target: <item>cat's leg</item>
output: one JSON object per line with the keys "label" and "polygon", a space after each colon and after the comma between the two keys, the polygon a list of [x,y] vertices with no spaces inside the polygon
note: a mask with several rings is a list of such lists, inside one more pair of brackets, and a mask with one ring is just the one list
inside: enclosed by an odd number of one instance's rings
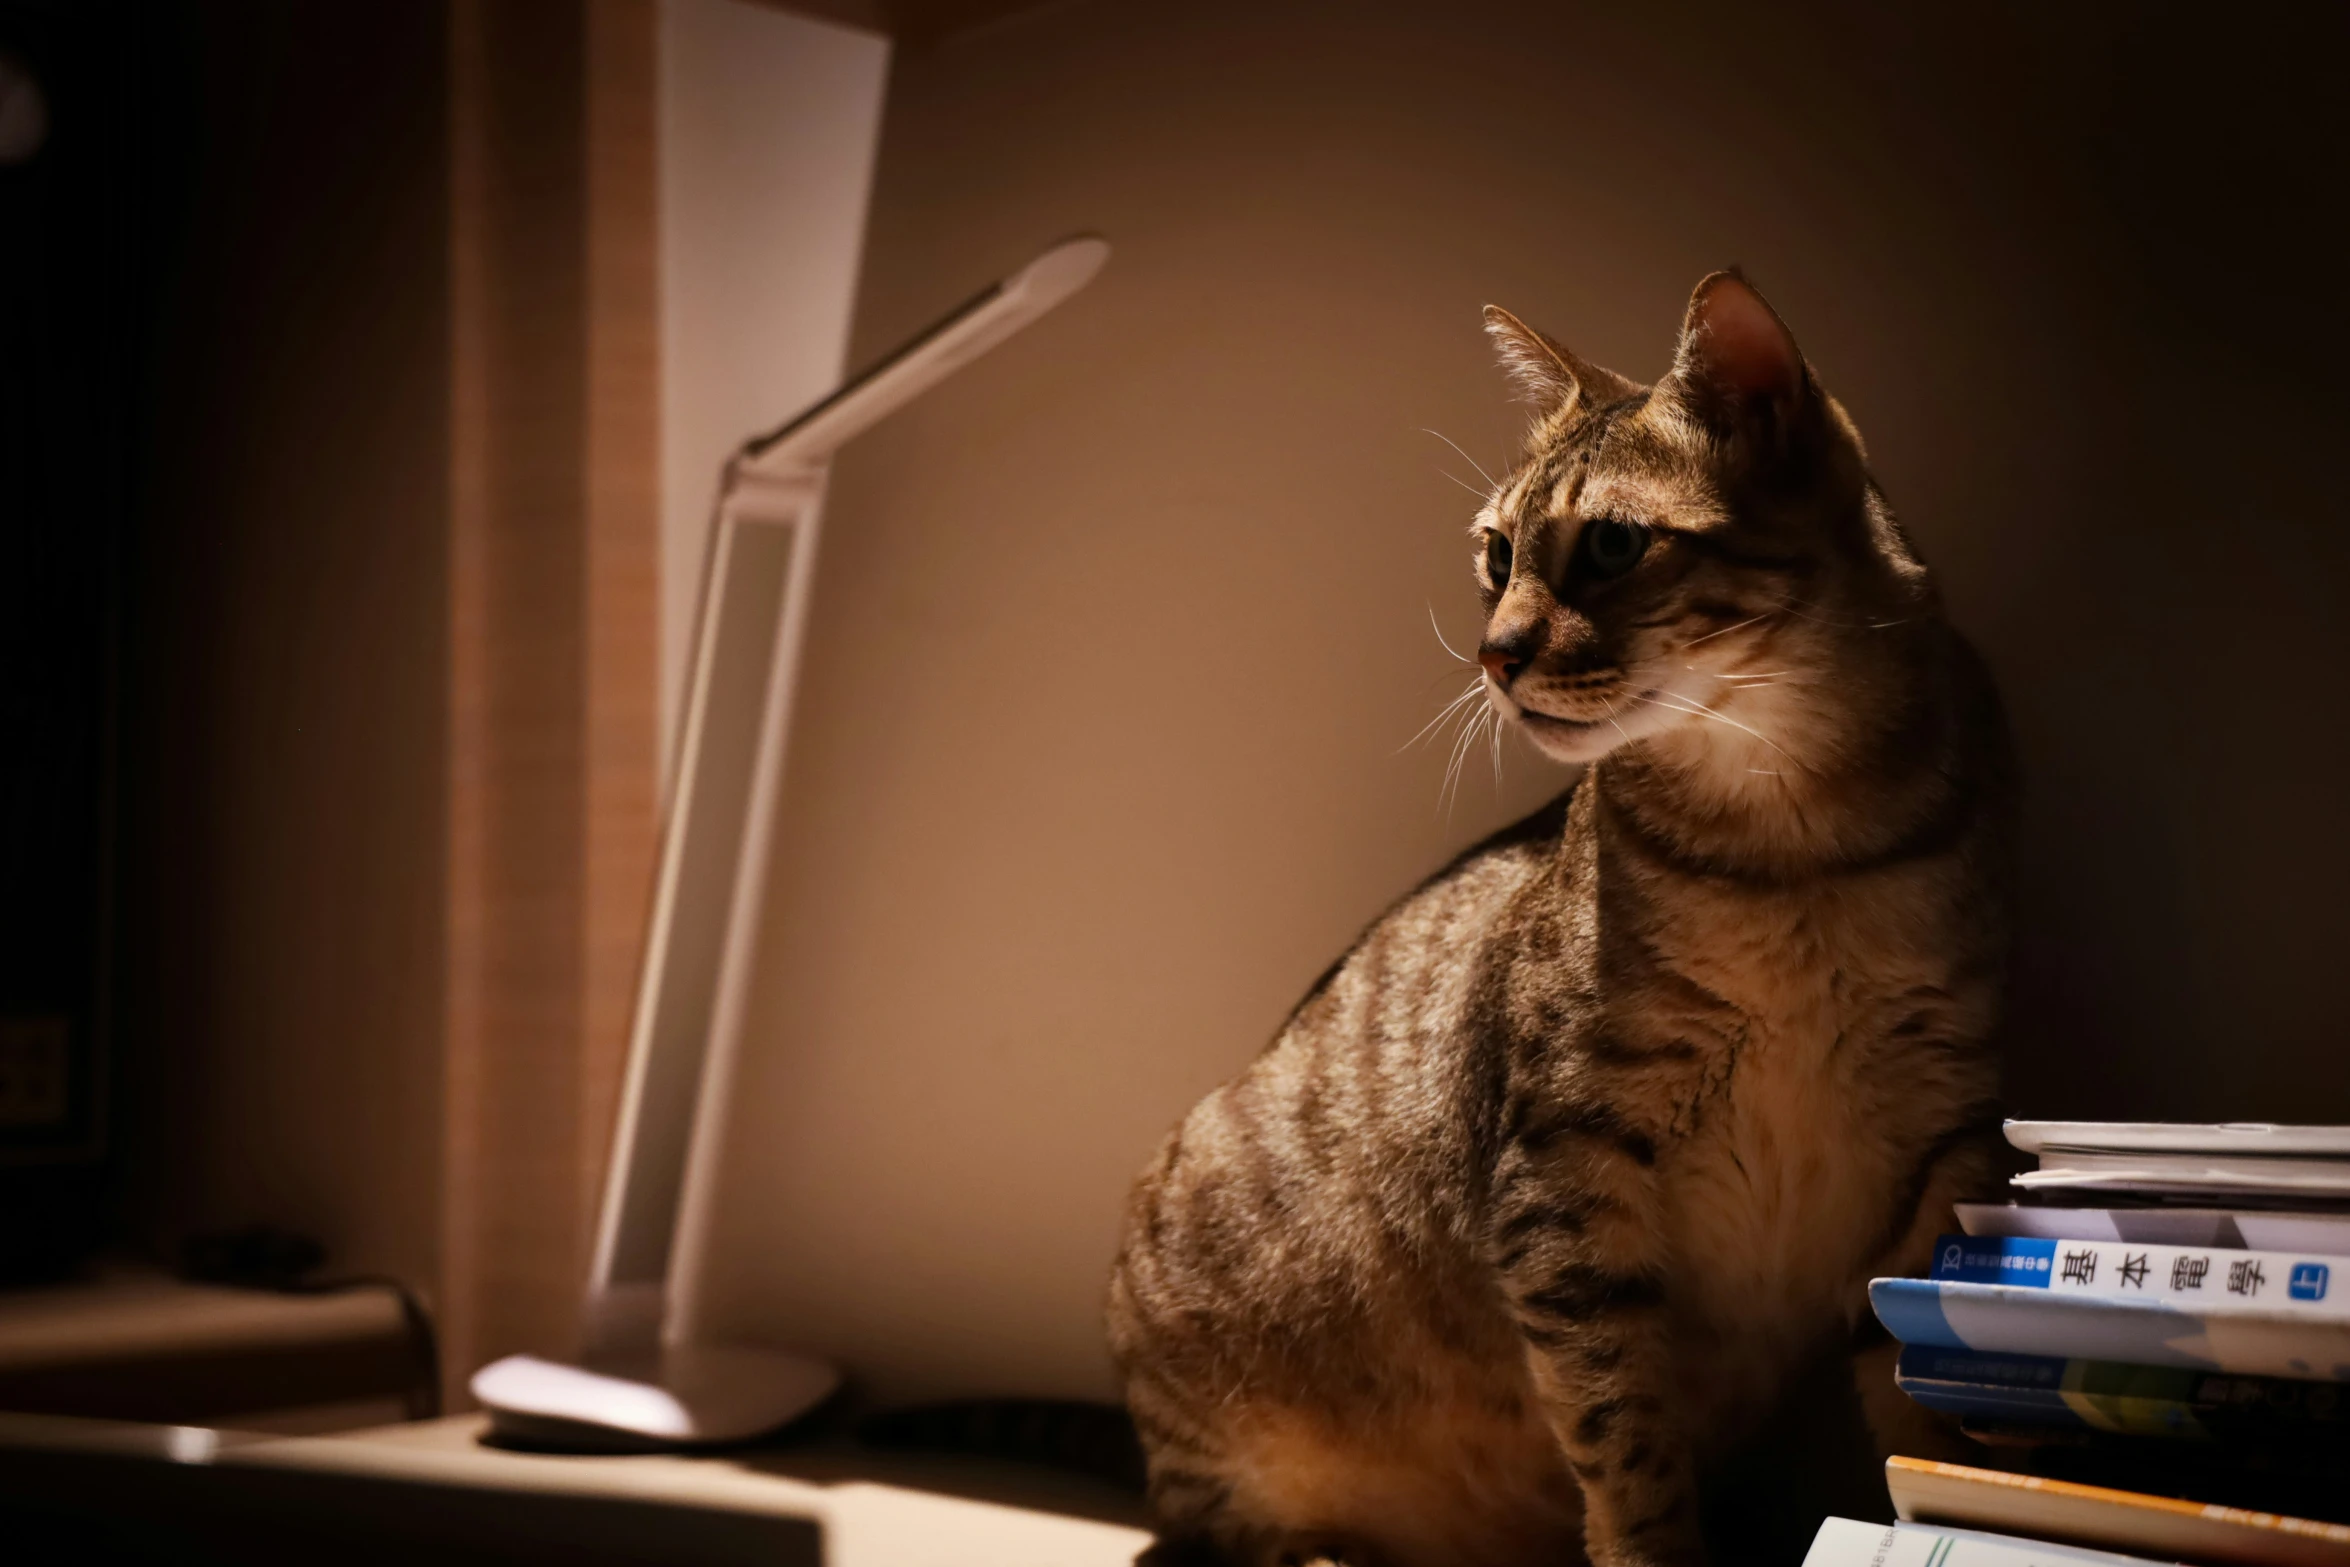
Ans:
{"label": "cat's leg", "polygon": [[1294,1541],[1266,1539],[1240,1544],[1226,1544],[1202,1537],[1170,1537],[1163,1535],[1134,1558],[1134,1567],[1382,1567],[1373,1557],[1355,1550],[1311,1538]]}
{"label": "cat's leg", "polygon": [[1163,1536],[1134,1558],[1134,1567],[1381,1567],[1373,1558],[1312,1539],[1292,1544],[1276,1541],[1263,1542],[1250,1546],[1227,1546],[1202,1538],[1168,1538]]}
{"label": "cat's leg", "polygon": [[1201,1397],[1200,1390],[1146,1362],[1127,1377],[1126,1402],[1146,1456],[1148,1500],[1158,1526],[1159,1544],[1141,1560],[1142,1567],[1243,1567],[1254,1559],[1247,1547],[1250,1530],[1235,1508],[1236,1465],[1215,1415],[1214,1400]]}
{"label": "cat's leg", "polygon": [[1986,1449],[1966,1438],[1954,1419],[1926,1408],[1907,1396],[1895,1383],[1895,1366],[1902,1345],[1880,1330],[1854,1350],[1851,1365],[1861,1407],[1879,1457],[1902,1456],[1987,1467]]}
{"label": "cat's leg", "polygon": [[1488,1245],[1524,1340],[1532,1382],[1548,1425],[1583,1490],[1587,1552],[1595,1567],[1682,1567],[1703,1562],[1693,1457],[1670,1391],[1674,1383],[1666,1297],[1669,1262],[1654,1139],[1608,1109],[1569,1105],[1525,1115],[1498,1163]]}
{"label": "cat's leg", "polygon": [[[1955,1203],[1981,1194],[1989,1184],[1997,1122],[1988,1114],[1977,1114],[1962,1127],[1930,1143],[1908,1183],[1885,1244],[1867,1272],[1869,1277],[1919,1277],[1928,1271],[1936,1238],[1956,1228]],[[1854,1333],[1853,1372],[1862,1407],[1880,1456],[1903,1456],[1984,1465],[1986,1450],[1966,1438],[1953,1419],[1927,1409],[1898,1390],[1894,1372],[1901,1346],[1876,1320],[1862,1298]]]}

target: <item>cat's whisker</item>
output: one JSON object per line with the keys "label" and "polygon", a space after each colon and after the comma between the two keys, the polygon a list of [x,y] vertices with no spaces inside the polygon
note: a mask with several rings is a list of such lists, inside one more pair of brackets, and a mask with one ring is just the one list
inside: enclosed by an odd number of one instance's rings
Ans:
{"label": "cat's whisker", "polygon": [[1436,735],[1430,736],[1431,740],[1445,732],[1439,725],[1447,725],[1457,721],[1465,728],[1468,723],[1473,721],[1473,714],[1457,703],[1440,716],[1429,727],[1436,730]]}
{"label": "cat's whisker", "polygon": [[1473,714],[1457,713],[1452,716],[1460,721],[1460,727],[1447,742],[1448,750],[1448,773],[1450,768],[1450,755],[1457,749],[1468,729],[1475,722]]}
{"label": "cat's whisker", "polygon": [[1440,798],[1444,803],[1448,819],[1458,800],[1459,789],[1466,760],[1472,754],[1479,731],[1484,723],[1497,717],[1493,709],[1489,706],[1480,711],[1461,732],[1448,764],[1445,792]]}
{"label": "cat's whisker", "polygon": [[1693,639],[1683,644],[1681,650],[1683,651],[1719,637],[1741,630],[1770,618],[1779,611],[1773,610],[1764,612],[1745,620]]}
{"label": "cat's whisker", "polygon": [[1465,749],[1472,727],[1464,727],[1455,740],[1439,790],[1439,804],[1449,821],[1456,800],[1460,765],[1465,754]]}
{"label": "cat's whisker", "polygon": [[1744,689],[1776,683],[1795,672],[1786,670],[1751,674],[1726,673],[1701,669],[1697,665],[1685,662],[1683,668],[1688,671],[1723,683],[1737,689]]}
{"label": "cat's whisker", "polygon": [[1796,605],[1801,604],[1814,611],[1821,608],[1815,601],[1789,599],[1782,601],[1782,610],[1821,625],[1845,629],[1888,629],[1909,623],[1908,616],[1879,621],[1862,621],[1841,618],[1822,613],[1808,613]]}
{"label": "cat's whisker", "polygon": [[1779,611],[1816,624],[1842,629],[1850,629],[1853,623],[1828,615],[1814,612],[1820,607],[1811,601],[1801,601],[1790,599],[1782,601]]}
{"label": "cat's whisker", "polygon": [[1476,660],[1457,652],[1445,637],[1434,615],[1432,601],[1427,607],[1432,629],[1437,639],[1446,652],[1458,661],[1467,664],[1476,664]]}
{"label": "cat's whisker", "polygon": [[1706,717],[1744,732],[1793,761],[1792,755],[1759,731],[1726,716],[1690,698],[1680,697],[1676,694],[1670,694],[1689,706],[1676,706],[1664,696],[1648,696],[1640,699],[1653,704],[1693,715]]}
{"label": "cat's whisker", "polygon": [[1449,714],[1454,710],[1471,706],[1486,694],[1486,684],[1484,676],[1480,675],[1472,678],[1459,694],[1448,704],[1446,710]]}
{"label": "cat's whisker", "polygon": [[[1462,756],[1463,768],[1461,777],[1464,782],[1466,766],[1484,732],[1498,719],[1492,707],[1488,706],[1480,712],[1470,725],[1468,736],[1468,745]],[[1456,781],[1455,796],[1457,801],[1460,782]]]}
{"label": "cat's whisker", "polygon": [[1457,775],[1457,771],[1464,744],[1474,722],[1473,717],[1454,738],[1449,751],[1445,771],[1440,782],[1438,804],[1449,812],[1449,802]]}
{"label": "cat's whisker", "polygon": [[1617,701],[1605,700],[1603,708],[1603,715],[1612,726],[1616,728],[1623,743],[1629,746],[1632,742],[1632,738],[1616,717]]}
{"label": "cat's whisker", "polygon": [[1443,469],[1437,469],[1440,474],[1469,492],[1483,502],[1489,502],[1491,498],[1491,490],[1481,490]]}
{"label": "cat's whisker", "polygon": [[1450,702],[1416,734],[1394,753],[1398,755],[1423,741],[1449,719],[1457,715],[1466,703],[1482,693],[1484,681],[1481,675]]}
{"label": "cat's whisker", "polygon": [[1486,482],[1488,486],[1488,499],[1491,491],[1500,489],[1499,484],[1463,449],[1448,437],[1432,429],[1423,427],[1423,432],[1443,441],[1473,467]]}

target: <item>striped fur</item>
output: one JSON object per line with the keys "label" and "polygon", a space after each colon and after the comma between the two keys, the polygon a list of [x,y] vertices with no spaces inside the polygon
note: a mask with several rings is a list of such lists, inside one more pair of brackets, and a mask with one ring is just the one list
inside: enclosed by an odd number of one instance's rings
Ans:
{"label": "striped fur", "polygon": [[1364,1567],[1589,1560],[1607,1567],[1701,1561],[1699,1479],[1761,1416],[1802,1364],[1853,1339],[1870,1274],[1917,1269],[1951,1199],[1982,1179],[1997,1082],[1989,1051],[2007,949],[2011,772],[1996,695],[1866,472],[1860,441],[1767,305],[1735,274],[1715,274],[1694,293],[1671,374],[1650,389],[1586,364],[1498,310],[1488,326],[1538,414],[1525,456],[1476,521],[1487,701],[1559,760],[1591,764],[1569,796],[1464,855],[1383,916],[1316,987],[1257,1061],[1189,1113],[1137,1183],[1110,1292],[1110,1339],[1146,1451],[1166,1559],[1259,1563],[1329,1559]]}

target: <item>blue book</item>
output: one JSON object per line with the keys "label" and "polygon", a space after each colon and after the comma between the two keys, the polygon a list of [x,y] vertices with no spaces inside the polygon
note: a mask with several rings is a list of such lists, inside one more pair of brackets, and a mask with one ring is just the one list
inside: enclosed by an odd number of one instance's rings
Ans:
{"label": "blue book", "polygon": [[1937,1242],[1934,1278],[1872,1280],[1870,1300],[1883,1325],[1905,1344],[2340,1382],[2350,1381],[2350,1284],[2338,1275],[2350,1262],[2277,1253],[2053,1240],[2034,1237],[1952,1237]]}
{"label": "blue book", "polygon": [[2160,1299],[2176,1305],[2212,1309],[2280,1309],[2304,1315],[2350,1317],[2350,1278],[2336,1278],[2348,1264],[2340,1257],[2213,1246],[2015,1236],[1947,1234],[1937,1241],[1931,1276],[1936,1281],[2014,1285],[2122,1300]]}
{"label": "blue book", "polygon": [[2021,1425],[2054,1426],[2195,1441],[2221,1440],[2254,1445],[2321,1443],[2337,1449],[2350,1444],[2350,1391],[2332,1383],[2088,1360],[1939,1348],[1916,1344],[1904,1346],[1895,1372],[1898,1387],[1921,1405],[1966,1419]]}

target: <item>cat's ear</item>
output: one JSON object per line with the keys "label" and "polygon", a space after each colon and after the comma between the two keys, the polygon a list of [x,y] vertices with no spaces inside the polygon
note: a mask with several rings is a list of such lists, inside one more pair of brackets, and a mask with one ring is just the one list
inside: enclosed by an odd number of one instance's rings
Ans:
{"label": "cat's ear", "polygon": [[1499,306],[1487,305],[1483,313],[1486,330],[1493,341],[1502,366],[1524,398],[1546,416],[1569,407],[1580,399],[1595,406],[1631,395],[1638,388],[1624,377],[1584,360]]}
{"label": "cat's ear", "polygon": [[1688,304],[1671,375],[1696,414],[1727,425],[1758,414],[1783,429],[1808,398],[1807,366],[1791,333],[1761,295],[1734,268],[1709,275],[1696,286]]}

